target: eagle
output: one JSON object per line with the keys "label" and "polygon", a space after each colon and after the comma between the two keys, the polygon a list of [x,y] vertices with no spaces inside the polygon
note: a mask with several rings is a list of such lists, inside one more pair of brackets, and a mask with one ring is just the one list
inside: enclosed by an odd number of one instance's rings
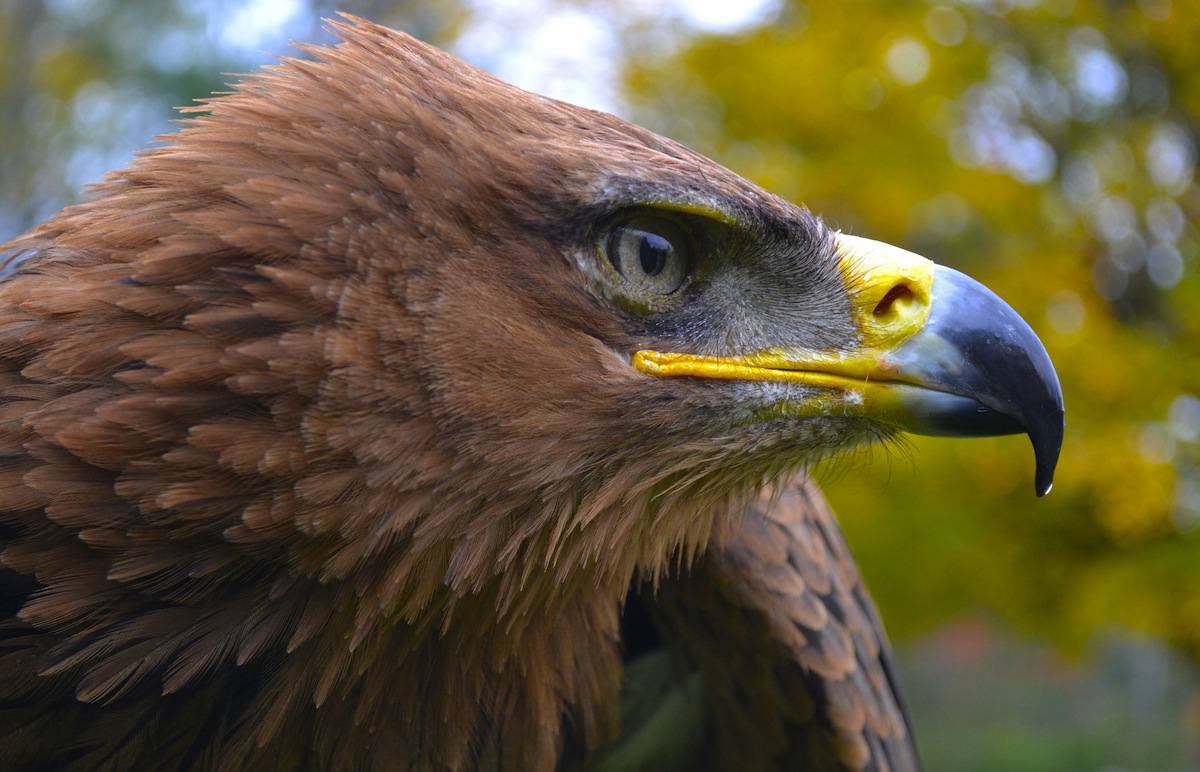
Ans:
{"label": "eagle", "polygon": [[95,187],[88,198],[0,248],[0,765],[6,770],[423,770],[918,769],[920,760],[883,629],[831,512],[804,470],[841,452],[913,432],[957,436],[1027,433],[1035,450],[1037,494],[1048,492],[1063,433],[1062,395],[1046,350],[1013,309],[971,278],[896,247],[832,230],[807,210],[770,194],[683,146],[614,117],[527,93],[401,33],[350,17],[331,23],[339,44],[309,47],[192,109],[183,129]]}

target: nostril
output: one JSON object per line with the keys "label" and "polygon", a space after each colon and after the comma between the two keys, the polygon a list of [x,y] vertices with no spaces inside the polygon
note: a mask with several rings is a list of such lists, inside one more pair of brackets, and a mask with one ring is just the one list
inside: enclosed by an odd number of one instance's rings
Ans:
{"label": "nostril", "polygon": [[885,316],[891,313],[896,302],[906,302],[914,299],[914,293],[906,284],[897,284],[888,291],[876,306],[873,312],[875,316],[880,317]]}

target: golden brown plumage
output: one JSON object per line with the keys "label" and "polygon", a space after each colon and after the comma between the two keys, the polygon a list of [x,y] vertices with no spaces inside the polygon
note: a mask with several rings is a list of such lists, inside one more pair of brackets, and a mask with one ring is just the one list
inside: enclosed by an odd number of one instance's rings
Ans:
{"label": "golden brown plumage", "polygon": [[[345,42],[261,73],[203,107],[169,146],[148,152],[76,206],[4,247],[11,273],[0,285],[0,588],[0,758],[4,769],[466,769],[689,768],[718,761],[730,768],[913,768],[918,765],[879,623],[832,517],[812,484],[789,476],[817,458],[895,433],[897,425],[839,411],[787,413],[821,390],[801,384],[658,377],[630,363],[632,353],[660,348],[724,357],[780,346],[846,353],[863,341],[863,314],[886,315],[896,294],[856,287],[836,238],[815,218],[676,144],[614,118],[523,93],[404,35],[358,21],[334,26]],[[604,261],[606,234],[663,208],[694,245],[718,244],[722,262],[692,264],[682,290],[651,294]],[[632,600],[676,661],[655,671],[655,653],[625,669],[621,615],[631,585],[641,590]],[[654,251],[643,238],[634,254],[650,277]]]}

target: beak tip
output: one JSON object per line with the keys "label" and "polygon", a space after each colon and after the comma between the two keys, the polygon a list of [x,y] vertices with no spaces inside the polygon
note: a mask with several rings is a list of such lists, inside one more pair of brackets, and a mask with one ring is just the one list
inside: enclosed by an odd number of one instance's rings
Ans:
{"label": "beak tip", "polygon": [[1029,435],[1035,455],[1035,493],[1040,498],[1050,492],[1064,437],[1064,401],[1060,383],[1047,351],[1032,329],[1013,309],[993,292],[972,278],[943,266],[935,268],[935,288],[942,308],[935,308],[927,326],[959,353],[964,363],[961,374],[950,376],[937,372],[946,390],[970,397],[1013,420],[1013,427]]}
{"label": "beak tip", "polygon": [[[1060,406],[1058,413],[1058,419],[1045,434],[1035,431],[1029,434],[1034,447],[1035,457],[1035,493],[1039,498],[1049,494],[1053,486],[1053,478],[1062,447],[1065,424],[1062,418],[1063,414]],[[1061,406],[1061,395],[1058,402]]]}

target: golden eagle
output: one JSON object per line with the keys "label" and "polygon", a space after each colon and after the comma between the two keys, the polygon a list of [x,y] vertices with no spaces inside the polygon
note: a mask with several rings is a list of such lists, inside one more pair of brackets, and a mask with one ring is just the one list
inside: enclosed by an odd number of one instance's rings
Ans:
{"label": "golden eagle", "polygon": [[1064,428],[1061,392],[1044,348],[1011,309],[972,279],[896,248],[831,231],[817,218],[679,145],[616,118],[529,94],[395,31],[353,19],[333,25],[342,42],[268,69],[194,110],[185,129],[97,187],[90,198],[4,246],[6,274],[0,285],[0,761],[4,770],[183,769],[241,770],[912,769],[919,765],[882,629],[831,513],[802,469],[824,457],[906,431],[954,435],[1029,433],[1037,455],[1037,491],[1048,490]]}

